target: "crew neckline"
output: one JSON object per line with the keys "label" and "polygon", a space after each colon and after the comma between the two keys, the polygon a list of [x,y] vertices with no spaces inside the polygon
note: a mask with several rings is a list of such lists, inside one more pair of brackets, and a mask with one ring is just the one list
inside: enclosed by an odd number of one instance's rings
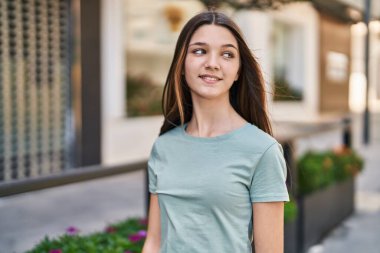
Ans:
{"label": "crew neckline", "polygon": [[187,128],[188,123],[189,122],[185,123],[181,126],[181,130],[182,134],[186,139],[194,141],[203,142],[211,142],[223,140],[227,139],[240,132],[250,125],[252,125],[248,122],[247,122],[243,125],[231,131],[224,134],[219,135],[211,137],[200,137],[191,135],[186,132],[186,128]]}

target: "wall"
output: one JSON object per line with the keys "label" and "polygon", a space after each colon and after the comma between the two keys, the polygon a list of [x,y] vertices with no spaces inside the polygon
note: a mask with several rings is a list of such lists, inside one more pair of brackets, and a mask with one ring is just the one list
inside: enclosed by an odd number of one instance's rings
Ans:
{"label": "wall", "polygon": [[[365,103],[365,91],[367,83],[365,75],[365,38],[367,31],[367,29],[364,23],[359,23],[351,26],[352,42],[351,50],[352,58],[352,64],[350,82],[350,111],[357,113],[361,113],[364,111]],[[370,49],[369,58],[370,62],[369,69],[370,80],[369,84],[370,88],[369,93],[369,108],[371,112],[380,112],[380,76],[379,72],[380,66],[380,21],[373,21],[370,25]]]}
{"label": "wall", "polygon": [[[321,14],[320,23],[320,102],[320,112],[323,113],[333,113],[332,112],[345,113],[349,111],[349,102],[348,98],[351,55],[350,46],[351,46],[351,42],[350,24],[343,23],[331,17]],[[333,53],[338,59],[331,58]],[[341,60],[340,57],[344,57]]]}

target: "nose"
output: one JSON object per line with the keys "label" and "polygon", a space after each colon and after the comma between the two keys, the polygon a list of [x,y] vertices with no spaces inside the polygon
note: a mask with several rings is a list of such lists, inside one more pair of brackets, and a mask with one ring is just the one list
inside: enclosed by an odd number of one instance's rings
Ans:
{"label": "nose", "polygon": [[218,55],[215,53],[210,53],[206,60],[205,64],[205,68],[209,70],[219,70],[220,68],[220,67],[218,59]]}

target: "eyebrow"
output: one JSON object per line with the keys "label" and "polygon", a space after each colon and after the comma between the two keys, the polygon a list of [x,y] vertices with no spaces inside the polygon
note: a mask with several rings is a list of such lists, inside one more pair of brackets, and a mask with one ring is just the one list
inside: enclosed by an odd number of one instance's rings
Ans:
{"label": "eyebrow", "polygon": [[[208,46],[208,44],[204,42],[195,42],[191,44],[190,43],[189,47],[192,46],[196,45],[201,46]],[[232,44],[225,44],[221,46],[224,47],[231,47],[236,49],[237,50],[238,50],[237,47]]]}

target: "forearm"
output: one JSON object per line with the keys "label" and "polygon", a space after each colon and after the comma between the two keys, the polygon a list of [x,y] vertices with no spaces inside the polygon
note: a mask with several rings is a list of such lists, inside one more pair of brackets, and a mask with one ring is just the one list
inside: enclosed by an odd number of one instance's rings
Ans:
{"label": "forearm", "polygon": [[159,253],[160,247],[160,243],[159,239],[150,237],[147,237],[144,244],[143,248],[142,253]]}

